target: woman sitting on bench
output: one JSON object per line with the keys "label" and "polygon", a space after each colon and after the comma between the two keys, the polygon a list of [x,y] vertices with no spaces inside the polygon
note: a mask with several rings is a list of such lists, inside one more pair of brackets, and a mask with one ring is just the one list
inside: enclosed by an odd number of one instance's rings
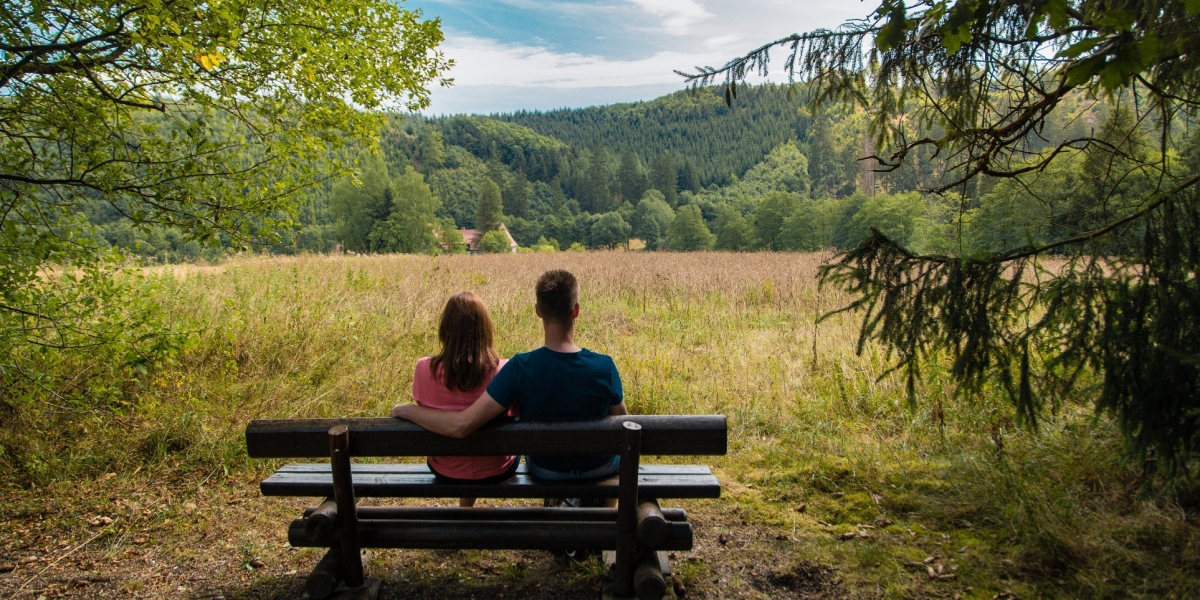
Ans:
{"label": "woman sitting on bench", "polygon": [[[416,366],[412,390],[414,401],[421,406],[436,409],[460,411],[470,406],[482,395],[493,378],[505,363],[493,347],[494,327],[488,311],[482,300],[470,292],[459,292],[448,300],[443,311],[438,332],[441,348],[438,354],[420,359]],[[519,460],[517,456],[430,456],[427,463],[431,471],[440,479],[453,483],[497,483],[509,479],[516,472]],[[476,498],[460,498],[461,507],[473,507]]]}

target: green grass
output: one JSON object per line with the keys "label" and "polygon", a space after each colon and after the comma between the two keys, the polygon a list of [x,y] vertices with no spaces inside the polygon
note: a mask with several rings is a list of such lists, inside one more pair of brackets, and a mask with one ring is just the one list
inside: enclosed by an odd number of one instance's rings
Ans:
{"label": "green grass", "polygon": [[[127,386],[121,402],[83,411],[28,397],[0,435],[9,483],[42,485],[114,472],[262,475],[275,464],[246,459],[241,432],[252,417],[382,416],[394,403],[408,400],[415,360],[436,350],[436,323],[444,299],[457,290],[473,290],[486,300],[497,323],[499,348],[505,356],[540,345],[540,331],[532,309],[532,283],[547,268],[566,267],[584,283],[578,339],[583,346],[615,356],[632,413],[727,415],[730,422],[730,454],[709,460],[727,488],[712,510],[731,527],[750,526],[771,529],[796,558],[794,580],[830,567],[848,590],[867,596],[919,597],[943,594],[985,599],[1006,591],[1021,597],[1187,597],[1200,587],[1200,539],[1193,518],[1124,457],[1115,428],[1071,399],[1035,433],[1015,426],[1011,409],[1000,398],[957,399],[945,373],[934,364],[911,406],[899,376],[881,376],[889,366],[886,350],[869,344],[856,356],[857,322],[849,315],[814,324],[817,315],[847,301],[838,292],[814,285],[819,254],[667,254],[614,252],[472,257],[310,257],[236,260],[219,267],[184,267],[152,274],[152,296],[161,302],[175,331],[189,332],[190,341],[172,363]],[[680,562],[677,573],[687,582],[710,576],[705,561]],[[931,556],[954,580],[931,582],[922,561]],[[842,541],[838,535],[860,531],[867,536]],[[70,368],[87,371],[82,358]]]}

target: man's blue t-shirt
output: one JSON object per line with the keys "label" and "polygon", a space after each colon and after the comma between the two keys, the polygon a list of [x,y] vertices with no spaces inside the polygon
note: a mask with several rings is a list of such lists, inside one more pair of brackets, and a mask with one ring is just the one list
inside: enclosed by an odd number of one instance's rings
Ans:
{"label": "man's blue t-shirt", "polygon": [[[556,422],[595,419],[609,415],[611,407],[623,403],[622,384],[615,364],[609,356],[585,349],[572,353],[561,353],[543,347],[513,356],[488,385],[487,392],[496,402],[508,409],[516,402],[522,420]],[[586,471],[598,468],[611,460],[611,456],[584,455],[580,456],[534,456],[529,458],[539,467],[558,472]]]}

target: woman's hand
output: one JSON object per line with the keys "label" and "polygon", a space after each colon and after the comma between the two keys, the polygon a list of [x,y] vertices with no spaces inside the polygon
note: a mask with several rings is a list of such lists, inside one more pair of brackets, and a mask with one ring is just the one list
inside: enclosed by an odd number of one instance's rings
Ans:
{"label": "woman's hand", "polygon": [[393,407],[389,413],[389,417],[410,420],[410,409],[415,408],[416,404],[401,404]]}

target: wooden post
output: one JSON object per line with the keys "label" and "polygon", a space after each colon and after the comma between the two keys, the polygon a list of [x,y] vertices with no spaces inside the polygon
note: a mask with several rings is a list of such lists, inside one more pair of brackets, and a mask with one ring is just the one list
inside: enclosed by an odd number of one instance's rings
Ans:
{"label": "wooden post", "polygon": [[631,596],[634,592],[634,572],[636,567],[637,541],[637,523],[638,479],[640,452],[641,426],[631,421],[624,421],[623,425],[624,429],[624,438],[620,459],[618,501],[616,562],[613,586],[614,593],[618,596]]}
{"label": "wooden post", "polygon": [[669,524],[656,499],[648,499],[639,503],[637,509],[637,517],[638,523],[637,527],[638,537],[641,543],[653,549],[657,549],[667,539]]}
{"label": "wooden post", "polygon": [[330,538],[335,529],[337,516],[337,506],[334,498],[328,498],[318,507],[306,516],[305,531],[309,538],[314,541]]}
{"label": "wooden post", "polygon": [[638,600],[661,600],[666,590],[666,583],[656,552],[648,551],[643,556],[638,565],[634,575],[634,587],[636,591]]}
{"label": "wooden post", "polygon": [[350,435],[347,425],[336,425],[329,430],[329,438],[334,494],[338,513],[344,581],[348,588],[360,587],[363,583],[363,568],[358,537],[358,521],[352,481],[349,448]]}
{"label": "wooden post", "polygon": [[306,590],[311,600],[322,600],[330,596],[343,579],[341,555],[340,549],[336,546],[329,549],[325,556],[319,562],[306,580]]}

